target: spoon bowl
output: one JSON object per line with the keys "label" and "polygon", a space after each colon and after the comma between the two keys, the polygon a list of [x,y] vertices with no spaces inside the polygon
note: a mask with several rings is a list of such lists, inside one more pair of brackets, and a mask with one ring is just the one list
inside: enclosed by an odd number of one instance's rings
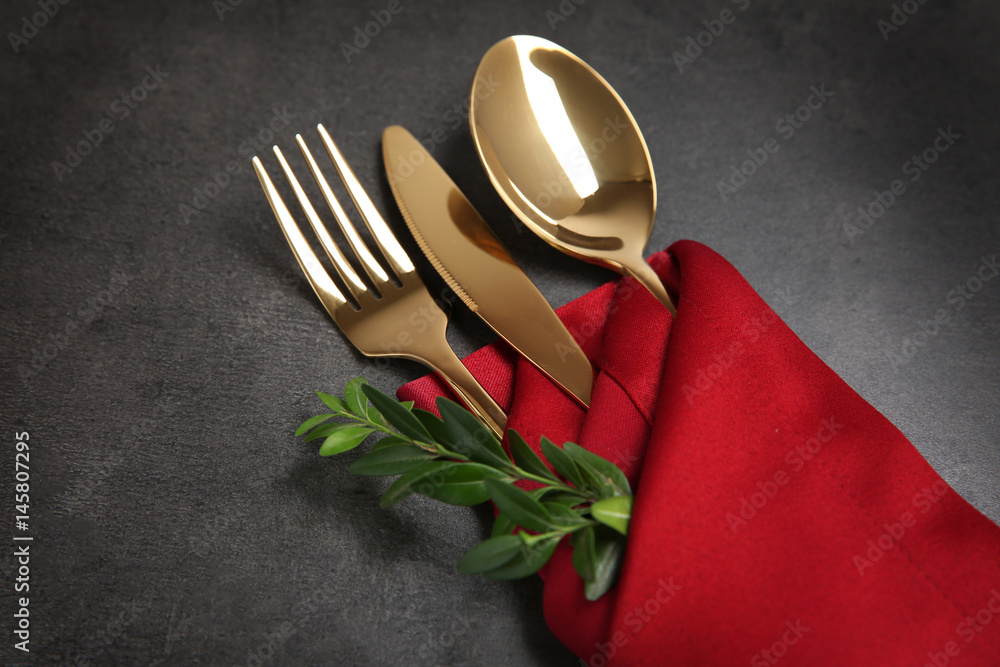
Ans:
{"label": "spoon bowl", "polygon": [[497,43],[484,55],[478,67],[470,101],[470,126],[476,149],[492,183],[506,203],[531,230],[554,247],[570,255],[634,277],[674,314],[676,308],[662,283],[642,255],[655,222],[656,188],[649,151],[635,120],[619,96],[599,74],[578,57],[548,40],[531,36],[511,36]]}

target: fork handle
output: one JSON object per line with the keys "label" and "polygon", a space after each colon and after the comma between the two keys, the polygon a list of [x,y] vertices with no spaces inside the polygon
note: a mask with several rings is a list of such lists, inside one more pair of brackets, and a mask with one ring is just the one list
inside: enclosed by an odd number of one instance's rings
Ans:
{"label": "fork handle", "polygon": [[498,405],[450,348],[441,351],[432,358],[423,359],[449,386],[459,397],[469,410],[493,432],[499,440],[503,440],[507,417],[502,408]]}

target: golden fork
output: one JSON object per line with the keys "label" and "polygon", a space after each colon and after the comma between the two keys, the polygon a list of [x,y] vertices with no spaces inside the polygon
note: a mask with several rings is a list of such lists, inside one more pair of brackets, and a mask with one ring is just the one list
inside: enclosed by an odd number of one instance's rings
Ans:
{"label": "golden fork", "polygon": [[317,125],[319,135],[356,207],[395,277],[396,283],[372,255],[338,201],[301,136],[296,134],[296,141],[329,207],[354,253],[377,292],[370,289],[357,274],[328,232],[278,147],[274,146],[273,151],[306,217],[345,286],[358,306],[354,307],[337,287],[309,245],[258,158],[253,158],[254,167],[265,194],[292,250],[307,278],[329,314],[351,342],[366,356],[407,358],[422,363],[440,375],[473,413],[501,439],[507,416],[467,369],[448,344],[446,337],[448,316],[431,296],[415,268],[323,126]]}

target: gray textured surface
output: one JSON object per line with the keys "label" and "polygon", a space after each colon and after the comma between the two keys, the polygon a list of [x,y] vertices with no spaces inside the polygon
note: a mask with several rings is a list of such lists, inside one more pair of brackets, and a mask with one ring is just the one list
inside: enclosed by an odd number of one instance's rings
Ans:
{"label": "gray textured surface", "polygon": [[[1,662],[91,664],[379,664],[568,665],[575,661],[543,627],[539,582],[495,583],[454,574],[454,562],[487,529],[487,513],[410,500],[388,511],[377,509],[380,482],[348,476],[345,460],[324,460],[291,434],[300,420],[317,412],[313,389],[337,390],[357,373],[388,390],[423,373],[411,363],[373,364],[349,349],[302,280],[239,145],[270,122],[274,105],[295,114],[278,144],[323,121],[386,212],[392,201],[380,172],[379,136],[385,125],[400,122],[421,138],[443,129],[437,155],[554,304],[563,304],[613,276],[557,254],[513,223],[479,167],[467,132],[447,111],[464,100],[478,58],[495,40],[522,31],[554,39],[589,61],[618,89],[643,127],[656,167],[661,203],[650,252],[683,237],[705,242],[728,258],[813,350],[903,431],[951,485],[995,521],[1000,520],[999,278],[958,306],[948,292],[976,275],[982,257],[1000,253],[1000,122],[1000,6],[989,0],[928,1],[885,41],[876,22],[890,19],[891,3],[786,1],[668,3],[587,1],[553,29],[546,11],[559,11],[560,1],[487,3],[410,2],[349,64],[338,47],[387,3],[245,1],[220,19],[210,0],[137,3],[103,1],[67,4],[26,43],[0,57],[2,90],[0,224],[3,515],[12,515],[13,435],[24,428],[32,439],[31,659],[11,649],[12,582],[4,578]],[[949,125],[962,137],[863,234],[850,239],[842,226],[901,174],[902,165]],[[770,136],[781,146],[746,184],[723,201],[715,184]],[[110,113],[115,130],[60,181],[51,165]],[[672,56],[728,6],[737,18],[680,72]],[[790,139],[774,123],[806,101],[813,84],[835,93]],[[242,169],[203,210],[185,220],[180,209],[234,158]],[[465,354],[492,339],[484,324],[457,308],[450,339]],[[158,65],[170,75],[125,117],[112,103]],[[950,317],[904,364],[891,361],[940,308]],[[22,17],[40,11],[36,0],[16,0],[0,8],[2,32],[19,31]]]}

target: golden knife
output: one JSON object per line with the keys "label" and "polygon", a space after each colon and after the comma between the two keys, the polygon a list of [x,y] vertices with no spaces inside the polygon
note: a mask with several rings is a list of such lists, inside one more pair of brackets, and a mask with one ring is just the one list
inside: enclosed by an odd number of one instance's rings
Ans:
{"label": "golden knife", "polygon": [[455,293],[499,335],[527,359],[585,406],[589,406],[593,381],[593,369],[582,350],[548,303],[472,205],[428,151],[405,128],[390,125],[383,133],[383,156],[390,186],[407,225],[430,262]]}

